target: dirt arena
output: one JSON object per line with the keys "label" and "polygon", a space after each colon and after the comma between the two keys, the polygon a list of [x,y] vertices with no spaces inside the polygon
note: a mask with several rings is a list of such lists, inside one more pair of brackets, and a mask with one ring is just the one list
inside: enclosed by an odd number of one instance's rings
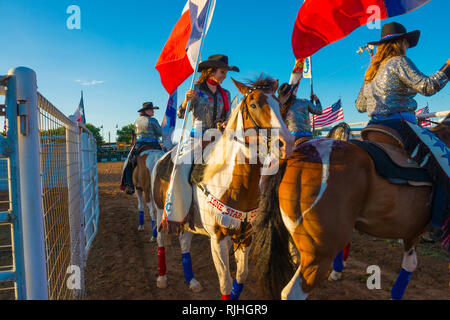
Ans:
{"label": "dirt arena", "polygon": [[[157,268],[157,242],[150,242],[151,223],[146,212],[146,230],[138,233],[137,197],[126,195],[118,189],[122,163],[114,162],[98,164],[100,208],[99,230],[89,253],[86,270],[86,298],[90,299],[197,300],[216,300],[220,298],[218,278],[213,264],[210,250],[209,239],[203,236],[194,236],[191,251],[195,276],[205,289],[199,293],[191,292],[184,280],[178,239],[174,238],[166,249],[167,261],[168,289],[160,289],[156,288]],[[373,238],[355,231],[349,259],[341,281],[337,282],[324,282],[307,298],[313,300],[338,299],[353,299],[376,300],[390,299],[390,291],[401,268],[403,252],[399,242]],[[450,256],[437,244],[429,244],[421,243],[418,248],[418,267],[413,274],[403,299],[450,300]],[[366,285],[367,274],[366,270],[369,265],[378,265],[381,270],[381,290],[369,290]],[[258,300],[258,288],[250,266],[249,277],[241,297],[242,300]],[[233,273],[235,268],[234,258],[231,258]]]}

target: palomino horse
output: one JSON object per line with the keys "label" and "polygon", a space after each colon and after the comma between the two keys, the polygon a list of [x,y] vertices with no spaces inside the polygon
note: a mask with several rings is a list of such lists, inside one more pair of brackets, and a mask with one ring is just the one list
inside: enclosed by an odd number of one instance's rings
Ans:
{"label": "palomino horse", "polygon": [[[241,292],[248,273],[248,255],[252,241],[252,221],[257,212],[259,195],[259,183],[263,168],[264,161],[268,159],[267,153],[259,153],[252,159],[252,147],[256,146],[255,139],[269,141],[273,151],[275,142],[282,143],[281,157],[289,156],[293,147],[293,137],[286,128],[281,118],[278,101],[274,95],[279,83],[269,78],[256,81],[249,86],[233,80],[240,92],[244,95],[244,99],[231,113],[224,133],[211,146],[210,153],[204,157],[206,165],[202,181],[193,188],[193,203],[190,214],[194,217],[192,224],[183,224],[184,230],[180,236],[183,266],[187,283],[198,288],[199,284],[193,277],[190,253],[190,241],[193,233],[207,235],[210,239],[212,255],[218,275],[222,299],[238,299]],[[169,182],[161,179],[162,174],[158,163],[152,174],[153,191],[158,214],[158,226],[163,219],[163,209]],[[157,282],[158,288],[167,286],[164,240],[164,232],[158,232],[158,266],[159,276]],[[234,242],[234,255],[237,263],[236,280],[232,281],[229,265],[230,245]],[[278,139],[270,134],[270,139],[256,133],[261,129],[270,129],[264,131],[279,132]]]}
{"label": "palomino horse", "polygon": [[157,235],[156,226],[156,214],[152,199],[151,184],[151,173],[158,160],[162,157],[164,153],[162,150],[155,149],[151,149],[142,152],[138,155],[136,160],[137,164],[133,172],[133,183],[135,187],[138,200],[139,220],[139,224],[138,231],[144,231],[144,199],[147,206],[152,222],[152,227],[153,231],[151,240],[154,241]]}
{"label": "palomino horse", "polygon": [[[259,253],[258,268],[262,280],[266,281],[264,287],[270,296],[277,298],[288,299],[306,299],[307,295],[327,276],[331,263],[336,256],[351,240],[353,228],[378,238],[403,239],[405,252],[401,272],[397,281],[399,291],[392,290],[393,299],[401,298],[410,276],[417,266],[416,244],[419,238],[431,221],[431,212],[430,201],[431,189],[428,185],[415,187],[390,183],[377,174],[372,158],[361,148],[344,141],[324,138],[312,140],[302,144],[295,150],[293,155],[281,165],[278,175],[270,177],[268,182],[263,185],[261,204],[255,234],[255,247]],[[450,120],[448,115],[443,123],[431,131],[448,146],[450,142]],[[300,264],[292,279],[289,280],[296,267],[289,258],[289,241],[293,241],[300,252]]]}

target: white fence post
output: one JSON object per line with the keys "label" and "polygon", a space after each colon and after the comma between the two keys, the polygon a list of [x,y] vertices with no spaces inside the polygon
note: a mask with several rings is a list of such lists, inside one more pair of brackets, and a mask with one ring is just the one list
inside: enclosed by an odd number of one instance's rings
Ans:
{"label": "white fence post", "polygon": [[68,192],[70,225],[71,241],[71,264],[80,268],[80,288],[74,288],[74,299],[83,299],[85,291],[84,269],[85,265],[84,250],[85,245],[84,228],[84,219],[82,213],[81,199],[82,195],[82,182],[80,178],[81,163],[79,156],[79,128],[76,121],[70,117],[69,118],[74,121],[72,125],[66,125],[66,151]]}
{"label": "white fence post", "polygon": [[19,67],[9,71],[9,74],[15,75],[17,80],[17,100],[26,100],[27,112],[26,119],[27,135],[19,135],[18,140],[20,160],[20,179],[21,193],[24,257],[26,284],[26,295],[29,300],[48,300],[48,289],[46,265],[46,258],[44,238],[44,234],[41,176],[39,141],[39,123],[37,99],[37,93],[36,74],[33,70],[23,67]]}

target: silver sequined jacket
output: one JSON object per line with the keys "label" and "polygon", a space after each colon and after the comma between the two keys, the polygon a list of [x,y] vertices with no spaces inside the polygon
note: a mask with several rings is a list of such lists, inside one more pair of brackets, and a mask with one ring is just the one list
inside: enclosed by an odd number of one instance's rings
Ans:
{"label": "silver sequined jacket", "polygon": [[447,84],[448,79],[444,72],[439,71],[429,77],[420,72],[411,60],[404,56],[397,56],[391,58],[381,66],[373,80],[369,83],[365,83],[362,88],[356,101],[356,107],[359,112],[367,112],[368,116],[377,115],[382,115],[386,116],[398,112],[414,112],[417,108],[417,103],[414,99],[417,93],[427,96],[433,95],[442,89]]}
{"label": "silver sequined jacket", "polygon": [[136,136],[137,140],[146,139],[157,139],[162,136],[161,135],[161,129],[160,125],[156,119],[152,117],[146,116],[140,116],[135,122],[135,128]]}
{"label": "silver sequined jacket", "polygon": [[[217,128],[217,123],[225,121],[229,114],[230,110],[222,117],[224,105],[223,97],[218,89],[215,94],[211,92],[206,83],[194,86],[194,88],[197,92],[197,96],[191,101],[189,109],[193,111],[193,128],[201,130],[204,129]],[[183,118],[186,111],[178,107],[177,114],[179,118]],[[224,89],[228,97],[229,109],[231,109],[231,97],[229,91]]]}
{"label": "silver sequined jacket", "polygon": [[307,131],[310,132],[311,130],[309,113],[314,113],[312,114],[318,115],[322,114],[322,106],[320,102],[317,102],[316,105],[309,101],[305,99],[296,99],[291,106],[287,114],[286,119],[286,123],[288,127],[289,131],[303,132]]}

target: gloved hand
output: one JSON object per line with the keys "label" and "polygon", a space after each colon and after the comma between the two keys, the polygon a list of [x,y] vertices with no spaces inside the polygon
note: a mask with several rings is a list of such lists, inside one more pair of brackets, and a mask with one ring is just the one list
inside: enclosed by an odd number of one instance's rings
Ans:
{"label": "gloved hand", "polygon": [[441,71],[445,73],[448,79],[450,79],[450,58],[446,63],[440,70]]}

